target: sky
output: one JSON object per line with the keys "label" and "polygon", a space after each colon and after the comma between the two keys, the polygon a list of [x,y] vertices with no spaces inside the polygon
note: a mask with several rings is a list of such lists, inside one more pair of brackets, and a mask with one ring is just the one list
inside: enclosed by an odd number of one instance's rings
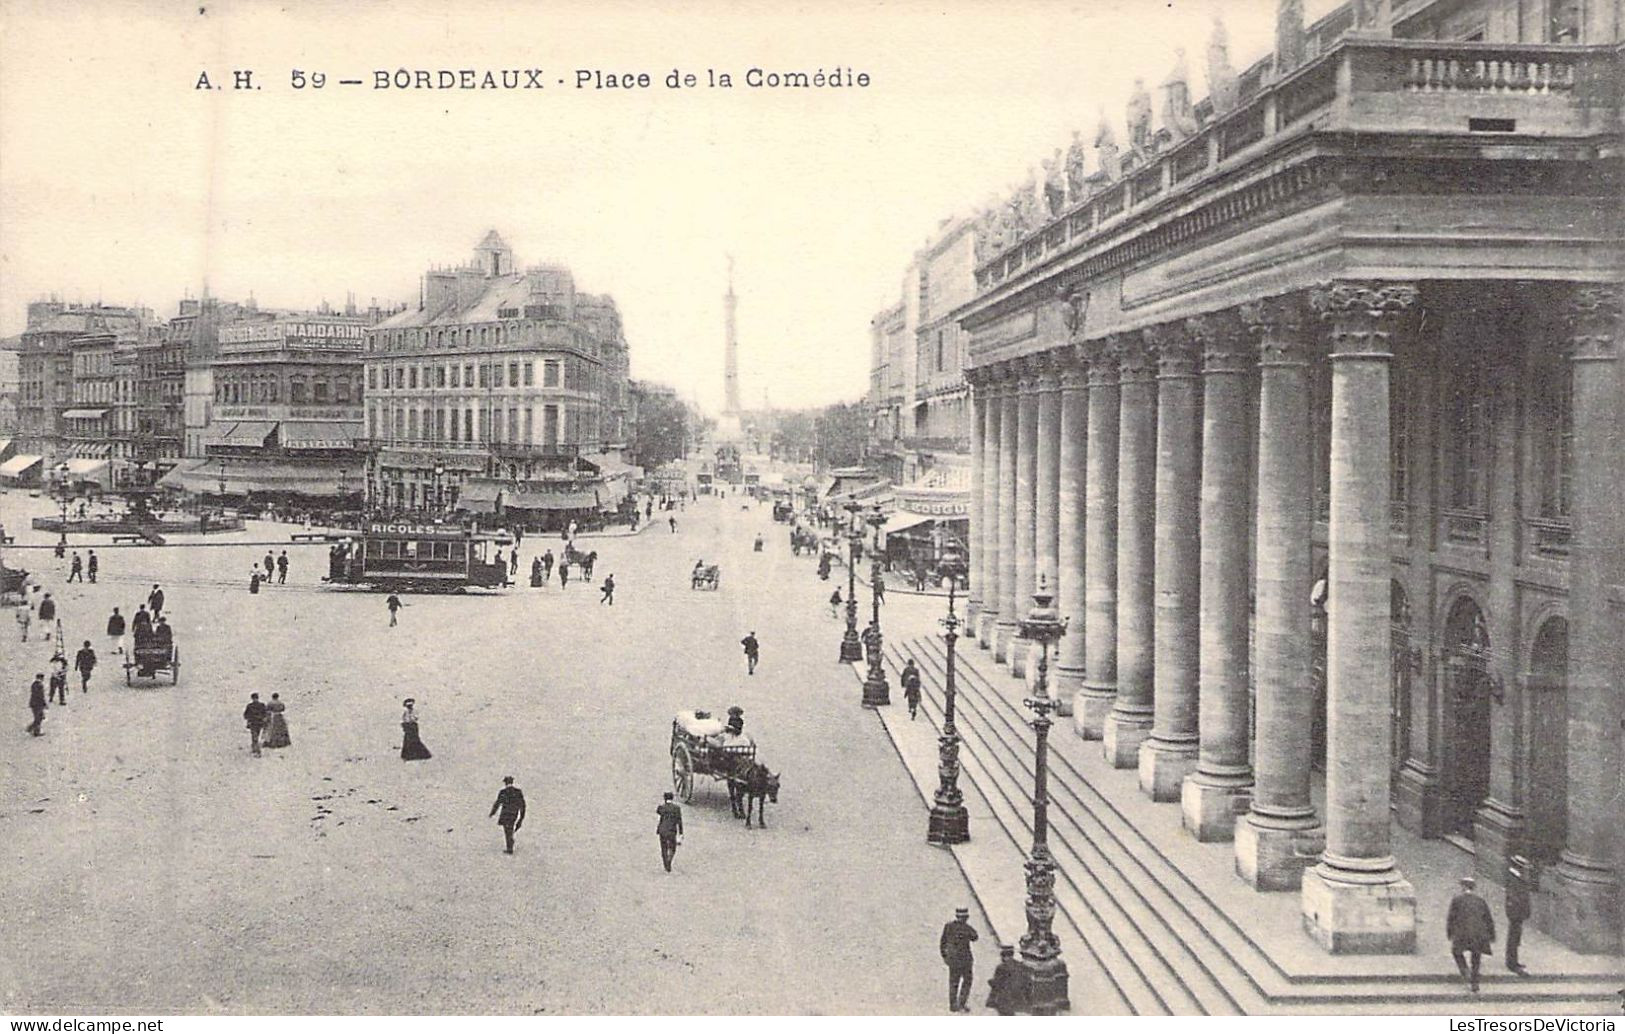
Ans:
{"label": "sky", "polygon": [[[807,407],[860,396],[867,386],[871,316],[898,300],[907,263],[941,223],[1007,191],[1078,129],[1090,140],[1102,109],[1117,129],[1135,76],[1155,91],[1185,49],[1196,99],[1206,95],[1205,53],[1215,16],[1222,16],[1237,70],[1265,54],[1272,43],[1275,0],[1141,0],[733,3],[513,2],[225,2],[0,0],[0,336],[21,332],[28,301],[46,297],[150,306],[161,319],[199,293],[282,308],[417,302],[419,277],[430,266],[464,262],[489,228],[499,230],[522,264],[565,263],[580,290],[615,296],[630,340],[632,376],[665,382],[713,412],[721,407],[727,254],[734,256],[742,401]],[[541,91],[375,89],[375,73],[401,70],[542,69]],[[848,70],[870,76],[868,88],[749,89],[743,78],[751,67],[772,71]],[[650,88],[576,89],[580,69],[649,74]],[[293,70],[327,73],[326,86],[293,88]],[[696,74],[700,86],[666,88],[671,71]],[[707,69],[731,74],[732,89],[706,87]],[[252,70],[254,90],[233,90],[233,70]],[[1335,3],[1309,0],[1310,21]]]}

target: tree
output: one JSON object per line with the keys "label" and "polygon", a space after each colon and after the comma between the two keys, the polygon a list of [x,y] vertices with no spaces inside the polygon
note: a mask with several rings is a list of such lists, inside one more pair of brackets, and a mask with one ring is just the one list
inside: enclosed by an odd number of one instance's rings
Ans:
{"label": "tree", "polygon": [[632,461],[648,472],[685,456],[691,443],[693,424],[689,407],[670,391],[647,390],[640,387],[637,391],[636,424],[631,451]]}
{"label": "tree", "polygon": [[824,408],[815,421],[815,433],[816,443],[815,460],[822,469],[860,465],[864,460],[869,433],[868,414],[862,403],[838,403]]}

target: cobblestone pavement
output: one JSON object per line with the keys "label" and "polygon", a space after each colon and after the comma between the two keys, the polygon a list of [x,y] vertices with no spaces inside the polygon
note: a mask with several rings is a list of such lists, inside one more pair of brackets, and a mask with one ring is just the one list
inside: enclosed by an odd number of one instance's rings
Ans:
{"label": "cobblestone pavement", "polygon": [[[58,596],[71,645],[89,637],[102,658],[89,692],[49,711],[41,740],[25,735],[27,682],[48,660],[48,644],[20,641],[9,610],[0,614],[7,722],[0,731],[0,879],[11,891],[0,931],[0,1011],[290,1012],[931,1013],[943,1011],[945,974],[935,952],[939,926],[963,903],[983,930],[974,1001],[979,1007],[997,951],[952,856],[924,844],[925,807],[847,669],[834,663],[839,633],[809,559],[793,558],[768,508],[705,499],[635,538],[600,539],[597,579],[613,572],[619,590],[611,609],[584,583],[487,597],[413,596],[391,630],[381,595],[320,587],[326,547],[290,546],[291,584],[249,595],[246,574],[266,549],[248,544],[114,550],[99,542],[101,583],[65,586],[66,566],[41,549],[7,551]],[[669,720],[678,709],[736,704],[784,787],[765,830],[748,831],[730,816],[723,788],[706,783],[686,813],[687,835],[670,876],[660,867],[653,810],[669,783]],[[101,630],[112,605],[132,613],[154,581],[164,583],[183,661],[179,687],[129,688]],[[240,716],[250,691],[283,695],[294,745],[253,759]],[[512,858],[487,811],[506,773],[525,790],[531,810]],[[400,698],[416,696],[430,762],[398,760]],[[46,503],[14,492],[0,499],[0,517],[23,545],[50,541],[25,525]],[[690,592],[687,572],[698,558],[723,567],[719,592]],[[762,642],[762,666],[748,677],[738,640],[753,629]],[[235,541],[286,539],[289,527],[255,523]],[[520,569],[546,544],[527,539]]]}

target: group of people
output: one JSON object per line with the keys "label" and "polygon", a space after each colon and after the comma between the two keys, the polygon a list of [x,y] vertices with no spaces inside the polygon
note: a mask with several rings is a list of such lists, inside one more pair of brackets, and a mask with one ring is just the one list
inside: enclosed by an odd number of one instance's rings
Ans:
{"label": "group of people", "polygon": [[[276,584],[285,584],[289,568],[289,559],[286,550],[282,550],[275,558],[271,552],[267,551],[261,563],[252,568],[249,583],[249,593],[258,594],[261,584],[270,584],[274,575]],[[260,571],[263,566],[263,575]]]}
{"label": "group of people", "polygon": [[250,749],[253,756],[262,756],[261,748],[274,749],[286,748],[292,744],[285,715],[286,708],[278,693],[273,692],[269,703],[261,701],[258,693],[251,693],[251,698],[243,713],[245,724],[250,736]]}

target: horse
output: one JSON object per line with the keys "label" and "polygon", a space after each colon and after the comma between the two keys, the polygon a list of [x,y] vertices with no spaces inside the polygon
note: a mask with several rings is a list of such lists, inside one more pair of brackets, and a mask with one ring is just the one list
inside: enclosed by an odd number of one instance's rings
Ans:
{"label": "horse", "polygon": [[780,785],[780,775],[772,772],[764,765],[752,760],[745,760],[729,774],[728,781],[730,801],[735,817],[744,817],[748,828],[752,828],[752,808],[756,807],[760,828],[765,828],[765,803],[770,801],[776,804]]}

